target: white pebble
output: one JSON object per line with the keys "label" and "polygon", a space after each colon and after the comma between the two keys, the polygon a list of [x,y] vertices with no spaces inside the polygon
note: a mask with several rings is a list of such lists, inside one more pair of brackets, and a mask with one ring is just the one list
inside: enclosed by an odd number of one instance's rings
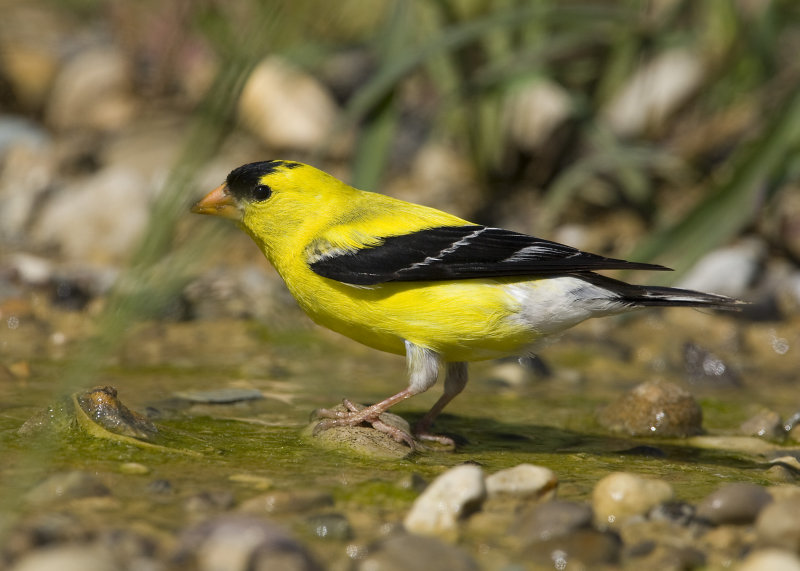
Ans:
{"label": "white pebble", "polygon": [[476,465],[461,465],[449,470],[434,480],[416,500],[404,521],[405,528],[410,532],[425,535],[450,535],[456,531],[459,519],[467,515],[479,505],[486,497],[486,487],[482,470]]}

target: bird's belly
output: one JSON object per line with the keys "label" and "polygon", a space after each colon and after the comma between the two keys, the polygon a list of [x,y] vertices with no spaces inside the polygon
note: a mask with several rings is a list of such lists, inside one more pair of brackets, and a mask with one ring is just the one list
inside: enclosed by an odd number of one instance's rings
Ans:
{"label": "bird's belly", "polygon": [[[519,301],[506,286],[508,282],[516,283],[520,280],[464,280],[453,282],[386,283],[372,288],[358,288],[330,280],[325,280],[309,299],[296,296],[302,308],[318,323],[373,348],[397,354],[405,354],[405,340],[440,353],[446,361],[470,361],[496,358],[524,353],[541,335],[529,322],[516,317],[520,311]],[[533,286],[543,280],[525,281]]]}

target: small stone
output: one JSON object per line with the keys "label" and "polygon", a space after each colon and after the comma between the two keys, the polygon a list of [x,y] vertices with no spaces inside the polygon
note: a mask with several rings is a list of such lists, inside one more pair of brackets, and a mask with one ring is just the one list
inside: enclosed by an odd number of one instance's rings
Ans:
{"label": "small stone", "polygon": [[513,527],[513,533],[525,544],[536,541],[547,541],[551,539],[567,535],[577,530],[591,527],[593,513],[591,508],[588,504],[559,500],[554,500],[537,504],[523,513]]}
{"label": "small stone", "polygon": [[737,571],[800,571],[800,558],[796,553],[786,550],[771,548],[767,548],[754,551],[747,555],[741,563],[736,568]]}
{"label": "small stone", "polygon": [[[313,419],[311,423],[304,429],[303,434],[311,438],[313,443],[327,449],[345,451],[370,458],[387,459],[401,459],[409,456],[415,451],[407,445],[394,439],[391,435],[369,426],[336,426],[315,432],[319,419]],[[380,420],[409,434],[411,430],[410,425],[401,417],[389,412],[385,412],[380,415]],[[343,411],[347,410],[342,404],[332,409]]]}
{"label": "small stone", "polygon": [[134,475],[146,475],[150,473],[150,468],[143,464],[135,462],[128,462],[120,465],[119,469],[121,473],[125,474]]}
{"label": "small stone", "polygon": [[338,115],[338,108],[331,95],[313,76],[277,57],[270,57],[261,62],[252,72],[241,93],[238,110],[241,122],[257,136],[269,148],[292,149],[309,151],[319,146],[329,134]]}
{"label": "small stone", "polygon": [[26,497],[29,502],[37,504],[58,500],[68,500],[91,497],[102,497],[111,495],[109,488],[95,475],[80,471],[72,471],[52,475],[29,492]]}
{"label": "small stone", "polygon": [[787,434],[780,416],[777,412],[764,409],[740,425],[740,433],[750,436],[756,436],[773,440],[777,440],[785,438]]}
{"label": "small stone", "polygon": [[336,513],[313,516],[308,519],[307,523],[310,530],[313,535],[321,539],[337,541],[347,541],[353,539],[353,530],[346,516]]}
{"label": "small stone", "polygon": [[615,564],[619,558],[621,542],[616,534],[609,532],[602,532],[591,529],[580,529],[571,534],[531,544],[524,551],[525,557],[544,567],[559,569],[583,569]]}
{"label": "small stone", "polygon": [[781,548],[797,553],[800,549],[800,498],[790,497],[785,500],[773,502],[760,511],[755,524],[757,533],[760,543],[766,546]]}
{"label": "small stone", "polygon": [[[57,247],[68,259],[99,264],[115,264],[124,260],[139,243],[151,215],[148,184],[139,173],[123,167],[107,167],[85,180],[81,180],[59,189],[42,205],[30,234],[31,241],[40,248]],[[126,216],[118,216],[123,211]]]}
{"label": "small stone", "polygon": [[763,262],[766,256],[768,248],[766,242],[761,238],[749,238],[729,247],[714,250],[702,257],[679,283],[677,287],[700,291],[711,292],[736,298],[743,298],[750,290],[755,278],[763,271]]}
{"label": "small stone", "polygon": [[696,514],[697,518],[707,521],[715,525],[732,524],[736,525],[752,523],[764,507],[771,502],[772,498],[765,488],[754,484],[740,483],[732,483],[724,486],[713,492],[701,501],[697,508]]}
{"label": "small stone", "polygon": [[284,571],[321,571],[322,567],[315,561],[309,551],[292,537],[283,529],[269,522],[254,517],[238,515],[224,515],[201,523],[187,530],[181,535],[178,547],[172,559],[173,564],[180,568],[188,568],[206,571],[226,569],[235,570],[251,569],[259,571],[273,569]]}
{"label": "small stone", "polygon": [[357,566],[358,571],[406,571],[412,569],[438,569],[452,571],[478,571],[478,564],[466,553],[461,548],[449,545],[435,538],[403,534],[398,534],[385,539],[370,548],[368,555],[361,560]]}
{"label": "small stone", "polygon": [[86,50],[77,54],[60,69],[52,86],[46,112],[48,123],[58,130],[81,128],[86,129],[113,130],[122,127],[132,119],[135,109],[135,100],[132,95],[132,76],[131,69],[123,54],[112,46],[107,45]]}
{"label": "small stone", "polygon": [[673,489],[668,483],[661,480],[646,479],[630,473],[618,472],[609,475],[604,478],[595,486],[592,496],[592,504],[595,515],[595,521],[600,527],[611,526],[619,526],[627,519],[637,516],[642,516],[661,503],[671,500],[673,496]]}
{"label": "small stone", "polygon": [[652,129],[664,125],[671,114],[691,96],[702,84],[705,73],[703,60],[697,54],[685,49],[673,49],[664,51],[639,67],[638,71],[628,77],[606,106],[602,113],[614,132],[620,135],[634,136],[647,129]]}
{"label": "small stone", "polygon": [[120,568],[111,553],[105,548],[89,545],[67,545],[49,547],[38,549],[26,555],[19,561],[11,567],[9,571],[51,571],[56,569],[60,571],[106,571]]}
{"label": "small stone", "polygon": [[77,400],[81,408],[92,421],[106,430],[115,434],[146,440],[151,439],[158,431],[157,427],[144,416],[126,407],[118,397],[116,388],[109,386],[96,387],[77,396]]}
{"label": "small stone", "polygon": [[459,520],[467,516],[478,508],[486,496],[486,486],[481,468],[475,465],[465,464],[453,468],[436,478],[420,496],[416,499],[404,521],[405,528],[410,532],[425,535],[453,536],[457,530]]}
{"label": "small stone", "polygon": [[510,496],[522,499],[540,498],[556,490],[558,481],[556,476],[550,469],[530,464],[521,464],[514,467],[499,471],[486,477],[486,490],[489,497]]}
{"label": "small stone", "polygon": [[300,512],[327,507],[333,505],[333,497],[328,493],[311,489],[299,489],[297,490],[277,490],[248,499],[240,505],[239,510],[247,513],[275,514]]}
{"label": "small stone", "polygon": [[656,435],[669,437],[695,435],[702,432],[702,410],[691,394],[675,384],[662,382],[647,382],[639,385],[616,401],[603,409],[598,417],[600,424],[612,431],[641,436],[646,435]]}

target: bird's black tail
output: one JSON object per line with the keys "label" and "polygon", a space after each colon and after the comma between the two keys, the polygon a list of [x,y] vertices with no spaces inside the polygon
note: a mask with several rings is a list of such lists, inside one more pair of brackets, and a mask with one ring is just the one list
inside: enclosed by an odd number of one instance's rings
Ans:
{"label": "bird's black tail", "polygon": [[632,306],[702,307],[711,309],[739,311],[746,302],[726,296],[670,287],[635,285],[592,273],[582,273],[581,278],[618,295],[621,301]]}

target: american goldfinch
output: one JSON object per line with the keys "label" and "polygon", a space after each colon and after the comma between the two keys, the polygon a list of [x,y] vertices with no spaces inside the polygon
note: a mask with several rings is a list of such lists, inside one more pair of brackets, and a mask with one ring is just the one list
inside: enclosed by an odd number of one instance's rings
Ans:
{"label": "american goldfinch", "polygon": [[194,205],[193,212],[231,218],[248,233],[281,276],[298,303],[315,322],[376,349],[406,356],[409,374],[408,388],[365,409],[345,400],[347,412],[322,410],[323,420],[317,428],[368,423],[414,448],[412,436],[379,420],[380,415],[390,407],[435,385],[440,367],[446,368],[443,395],[414,427],[416,437],[451,444],[450,439],[428,433],[433,420],[467,384],[467,362],[531,354],[541,338],[562,331],[589,318],[620,313],[646,306],[682,306],[730,309],[740,302],[724,296],[671,288],[633,285],[596,274],[594,270],[619,269],[667,270],[662,266],[620,260],[583,252],[569,246],[502,229],[475,224],[439,210],[356,189],[309,165],[283,160],[250,163],[231,171],[225,182]]}

